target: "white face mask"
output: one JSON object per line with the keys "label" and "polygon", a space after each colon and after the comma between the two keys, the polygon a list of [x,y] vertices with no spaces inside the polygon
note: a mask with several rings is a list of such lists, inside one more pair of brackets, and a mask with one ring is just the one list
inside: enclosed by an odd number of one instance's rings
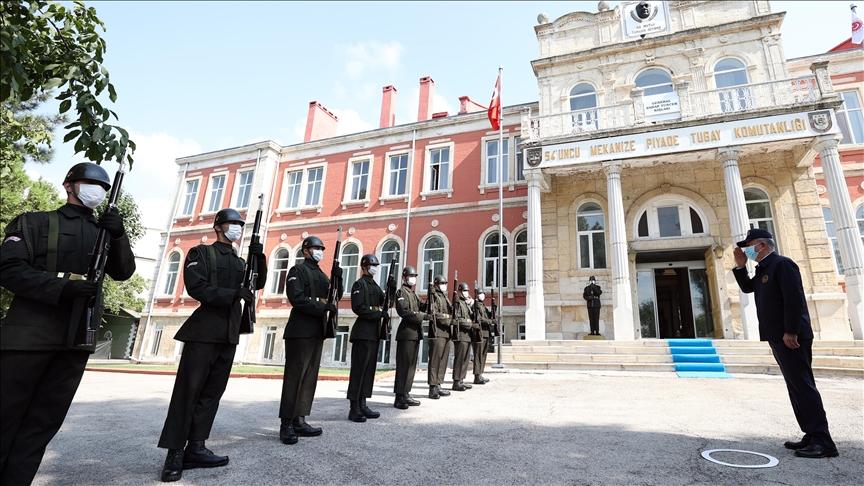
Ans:
{"label": "white face mask", "polygon": [[447,289],[447,285],[445,284],[440,284],[438,287],[440,291],[446,293]]}
{"label": "white face mask", "polygon": [[463,298],[467,300],[468,299],[470,298],[470,294],[469,291],[462,291],[461,294]]}
{"label": "white face mask", "polygon": [[370,266],[368,270],[369,274],[374,277],[378,275],[380,268],[379,266],[375,265],[371,266]]}
{"label": "white face mask", "polygon": [[483,293],[479,293],[477,297],[477,301],[478,299],[481,303],[482,302],[485,300],[485,294]]}
{"label": "white face mask", "polygon": [[312,257],[316,262],[320,262],[323,259],[324,255],[324,250],[318,249],[314,249],[310,252]]}
{"label": "white face mask", "polygon": [[78,183],[78,191],[76,195],[83,205],[91,209],[98,207],[104,200],[106,195],[106,190],[100,185],[94,184]]}
{"label": "white face mask", "polygon": [[242,226],[238,224],[229,224],[228,229],[225,233],[225,237],[231,241],[235,242],[239,240],[242,234]]}
{"label": "white face mask", "polygon": [[407,284],[411,286],[412,286],[416,285],[417,277],[413,277],[413,276],[407,278]]}

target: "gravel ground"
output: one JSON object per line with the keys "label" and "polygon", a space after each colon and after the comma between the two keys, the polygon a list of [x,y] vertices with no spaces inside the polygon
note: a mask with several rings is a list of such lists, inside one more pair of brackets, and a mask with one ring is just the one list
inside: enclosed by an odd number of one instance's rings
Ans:
{"label": "gravel ground", "polygon": [[[347,421],[346,382],[320,382],[310,423],[324,427],[322,437],[301,439],[298,445],[286,446],[278,442],[280,380],[231,379],[207,446],[231,458],[226,468],[186,470],[181,484],[267,485],[274,484],[645,484],[790,484],[813,485],[858,484],[864,473],[864,382],[857,378],[818,380],[840,458],[816,460],[799,459],[782,447],[783,441],[800,437],[781,377],[738,374],[734,379],[681,379],[667,373],[533,372],[512,371],[487,375],[493,382],[437,401],[423,398],[427,391],[419,371],[414,393],[423,403],[404,412],[392,407],[392,378],[381,379],[369,404],[382,412],[382,417],[360,425]],[[63,427],[49,447],[34,484],[157,484],[165,451],[156,448],[174,377],[87,372]],[[720,448],[758,451],[779,458],[779,466],[765,469],[741,469],[713,464],[699,456],[702,450]],[[718,459],[741,464],[760,463],[759,457],[718,453]]]}

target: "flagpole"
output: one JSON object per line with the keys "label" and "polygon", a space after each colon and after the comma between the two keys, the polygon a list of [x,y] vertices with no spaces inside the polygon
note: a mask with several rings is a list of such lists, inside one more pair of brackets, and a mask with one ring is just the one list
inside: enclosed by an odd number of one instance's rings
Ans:
{"label": "flagpole", "polygon": [[504,259],[503,255],[504,247],[504,235],[503,192],[504,156],[503,133],[503,109],[501,93],[503,86],[503,67],[499,66],[498,89],[498,119],[499,129],[498,152],[498,193],[499,237],[498,260],[498,275],[497,282],[498,286],[499,306],[496,317],[498,330],[498,340],[496,348],[496,368],[503,368],[502,357],[503,332],[502,323],[502,317],[504,306],[503,286],[504,270]]}

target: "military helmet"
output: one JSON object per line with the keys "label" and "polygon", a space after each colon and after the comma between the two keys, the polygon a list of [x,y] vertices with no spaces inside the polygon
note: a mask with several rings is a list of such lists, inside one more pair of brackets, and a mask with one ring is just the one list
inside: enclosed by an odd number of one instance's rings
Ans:
{"label": "military helmet", "polygon": [[83,162],[75,165],[70,168],[65,177],[63,182],[74,182],[80,180],[92,180],[98,182],[106,191],[110,189],[111,185],[111,181],[106,170],[97,164],[88,162]]}
{"label": "military helmet", "polygon": [[380,262],[376,255],[372,254],[365,254],[361,259],[361,267],[368,266],[376,266],[380,265]]}
{"label": "military helmet", "polygon": [[309,249],[315,247],[319,247],[323,250],[326,249],[322,241],[316,236],[308,236],[303,240],[302,245],[302,249]]}
{"label": "military helmet", "polygon": [[402,276],[404,277],[417,276],[418,274],[416,270],[413,266],[407,265],[409,266],[404,267],[402,272]]}
{"label": "military helmet", "polygon": [[469,291],[470,289],[467,283],[465,282],[460,282],[458,285],[458,290],[461,291]]}
{"label": "military helmet", "polygon": [[446,284],[447,280],[444,276],[440,275],[436,275],[434,278],[434,284],[437,285],[442,284]]}
{"label": "military helmet", "polygon": [[238,211],[232,208],[226,208],[217,212],[215,220],[213,225],[218,225],[226,223],[236,223],[242,225],[246,225],[244,220]]}

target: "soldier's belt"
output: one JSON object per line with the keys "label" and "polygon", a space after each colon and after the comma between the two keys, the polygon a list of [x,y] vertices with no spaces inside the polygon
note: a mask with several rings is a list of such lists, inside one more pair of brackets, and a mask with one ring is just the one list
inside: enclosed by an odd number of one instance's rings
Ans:
{"label": "soldier's belt", "polygon": [[437,314],[437,318],[444,319],[450,319],[451,317],[451,315],[449,314]]}
{"label": "soldier's belt", "polygon": [[382,307],[380,306],[370,306],[370,310],[377,311],[381,311],[382,309]]}
{"label": "soldier's belt", "polygon": [[82,275],[69,272],[58,272],[56,277],[71,280],[85,280],[88,278],[84,275]]}
{"label": "soldier's belt", "polygon": [[310,300],[314,302],[325,303],[327,302],[327,300],[323,298],[317,297],[310,297]]}
{"label": "soldier's belt", "polygon": [[461,324],[470,326],[473,322],[469,319],[459,319],[459,323]]}

